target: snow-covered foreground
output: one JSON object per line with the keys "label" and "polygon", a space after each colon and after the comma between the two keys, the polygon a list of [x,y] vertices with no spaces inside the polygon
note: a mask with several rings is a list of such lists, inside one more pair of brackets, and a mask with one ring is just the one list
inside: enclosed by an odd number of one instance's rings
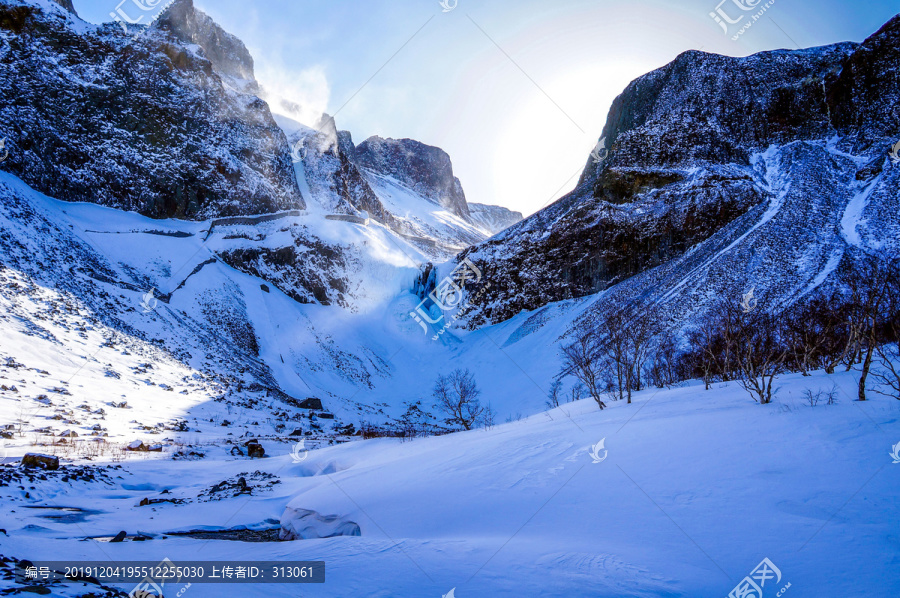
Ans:
{"label": "snow-covered foreground", "polygon": [[[634,404],[614,403],[601,412],[592,401],[582,401],[493,428],[401,443],[393,440],[357,441],[310,452],[305,460],[295,464],[288,445],[269,448],[270,458],[251,461],[229,457],[224,448],[200,461],[143,460],[109,471],[112,484],[35,480],[34,488],[0,487],[6,507],[0,515],[0,553],[18,558],[105,560],[325,560],[327,582],[323,585],[192,585],[183,595],[441,597],[455,587],[455,597],[514,596],[661,596],[724,597],[766,557],[781,571],[780,583],[769,580],[763,588],[767,598],[790,584],[784,596],[897,596],[900,591],[900,467],[888,454],[900,440],[900,401],[875,395],[866,403],[853,402],[855,373],[782,376],[776,404],[759,406],[736,384],[722,384],[707,392],[700,386],[638,392]],[[261,543],[165,537],[166,531],[276,528],[288,505],[359,523],[362,536]],[[268,485],[247,495],[208,501],[202,491],[241,474],[252,485]],[[92,509],[81,521],[63,524],[24,504]],[[838,404],[811,407],[803,403],[804,388],[828,390],[838,383]],[[121,530],[155,535],[153,540],[111,544],[82,538],[115,534]],[[143,498],[184,498],[186,503],[137,506]],[[257,470],[277,477],[246,475]]]}

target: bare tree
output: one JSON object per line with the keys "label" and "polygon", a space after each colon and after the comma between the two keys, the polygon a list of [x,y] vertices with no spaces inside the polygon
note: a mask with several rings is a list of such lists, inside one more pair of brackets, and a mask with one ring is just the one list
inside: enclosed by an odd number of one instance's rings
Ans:
{"label": "bare tree", "polygon": [[709,390],[711,382],[716,378],[726,382],[740,376],[739,367],[734,354],[737,349],[735,344],[738,338],[741,321],[737,305],[732,301],[723,300],[714,304],[696,328],[688,333],[688,338],[691,349],[689,360],[704,380],[706,390]]}
{"label": "bare tree", "polygon": [[578,331],[574,342],[563,347],[563,375],[574,375],[584,384],[590,394],[602,409],[606,406],[601,397],[606,394],[616,400],[627,399],[628,404],[632,402],[632,390],[641,390],[644,367],[650,356],[650,349],[659,328],[658,319],[655,311],[644,306],[639,309],[625,309],[607,312],[602,316],[597,324],[584,323]]}
{"label": "bare tree", "polygon": [[562,394],[562,380],[557,377],[551,384],[548,394],[547,406],[551,408],[559,407],[560,402],[560,398]]}
{"label": "bare tree", "polygon": [[624,332],[626,340],[625,354],[626,360],[625,367],[627,374],[626,382],[627,390],[627,403],[632,403],[632,390],[640,391],[642,387],[642,376],[645,365],[650,357],[650,349],[661,328],[659,315],[656,310],[648,306],[643,306],[628,314],[624,327]]}
{"label": "bare tree", "polygon": [[822,368],[829,374],[833,373],[838,364],[847,360],[854,351],[856,336],[847,299],[843,293],[836,291],[829,296],[816,297],[798,304],[789,309],[785,317],[785,337],[790,350],[789,358],[793,368],[798,369],[807,375],[809,370]]}
{"label": "bare tree", "polygon": [[678,381],[679,374],[678,371],[679,349],[674,337],[666,336],[658,344],[652,355],[649,366],[646,369],[646,377],[648,383],[660,388],[670,387]]}
{"label": "bare tree", "polygon": [[601,376],[600,360],[598,354],[599,345],[596,330],[590,323],[584,322],[576,332],[574,341],[562,347],[562,375],[571,375],[575,377],[582,383],[601,410],[607,407],[602,399]]}
{"label": "bare tree", "polygon": [[478,397],[482,394],[478,388],[473,375],[468,369],[464,370],[457,369],[447,376],[440,375],[437,380],[433,389],[433,395],[437,401],[435,407],[447,416],[445,422],[452,425],[459,425],[469,431],[485,412],[485,408],[481,404]]}
{"label": "bare tree", "polygon": [[872,371],[872,376],[881,387],[881,389],[877,387],[872,390],[877,393],[895,398],[900,400],[900,352],[896,343],[886,343],[879,346],[877,350],[880,369]]}
{"label": "bare tree", "polygon": [[739,372],[739,380],[743,388],[756,400],[763,405],[773,402],[774,377],[783,372],[788,350],[783,341],[783,315],[760,309],[749,313],[740,313],[736,307],[729,307],[725,317],[731,325],[727,328],[728,342],[733,348],[733,356]]}
{"label": "bare tree", "polygon": [[610,387],[609,393],[616,401],[625,399],[627,393],[630,404],[630,397],[629,384],[631,371],[628,357],[629,345],[629,336],[627,330],[627,319],[625,313],[620,311],[605,313],[599,328],[595,331],[597,338],[597,351],[600,361],[602,375],[606,382],[605,386]]}
{"label": "bare tree", "polygon": [[900,343],[900,300],[900,273],[895,269],[888,280],[887,295],[885,305],[885,310],[887,314],[883,328],[883,342],[877,346],[876,351],[880,367],[872,371],[872,376],[884,390],[872,389],[876,393],[900,399]]}
{"label": "bare tree", "polygon": [[861,373],[858,388],[858,400],[866,401],[865,387],[876,350],[883,341],[883,328],[892,316],[890,307],[892,294],[900,278],[900,267],[897,262],[873,257],[869,257],[854,264],[847,277],[847,283],[851,293],[851,303],[856,334],[859,344],[858,351],[861,363]]}
{"label": "bare tree", "polygon": [[706,316],[695,329],[690,331],[688,335],[689,343],[691,348],[690,359],[695,370],[702,375],[706,390],[709,390],[714,375],[718,368],[720,354],[717,347],[720,343],[721,334],[718,323],[714,317]]}
{"label": "bare tree", "polygon": [[571,395],[570,402],[581,400],[584,393],[584,388],[583,383],[579,382],[573,386],[570,390]]}

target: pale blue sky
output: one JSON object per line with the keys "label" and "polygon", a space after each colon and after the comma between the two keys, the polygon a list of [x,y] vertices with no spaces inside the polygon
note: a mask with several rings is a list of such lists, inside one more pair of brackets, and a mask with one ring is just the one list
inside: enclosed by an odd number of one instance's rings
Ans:
{"label": "pale blue sky", "polygon": [[[726,35],[710,15],[721,0],[458,0],[455,9],[445,13],[437,0],[195,0],[195,4],[246,43],[256,62],[257,78],[267,87],[309,107],[309,115],[323,111],[335,114],[338,128],[352,131],[356,143],[372,135],[414,138],[448,151],[470,201],[500,204],[529,214],[571,189],[600,134],[610,103],[629,81],[672,60],[680,52],[693,49],[738,56],[769,49],[817,46],[845,40],[862,41],[900,10],[897,0],[776,0],[758,22],[735,42],[731,39],[741,22]],[[77,10],[89,22],[103,22],[122,0],[73,0]],[[761,10],[765,0],[726,0],[720,9],[732,20]],[[752,12],[743,12],[737,4],[756,5]]]}

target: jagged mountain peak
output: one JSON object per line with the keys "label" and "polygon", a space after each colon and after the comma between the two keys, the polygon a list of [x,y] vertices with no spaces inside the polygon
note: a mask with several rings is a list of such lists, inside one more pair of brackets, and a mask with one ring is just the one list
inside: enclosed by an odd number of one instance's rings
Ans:
{"label": "jagged mountain peak", "polygon": [[252,57],[246,47],[240,39],[224,30],[207,15],[195,7],[192,0],[175,0],[165,11],[155,23],[156,28],[169,32],[185,44],[195,44],[203,49],[204,54],[212,63],[217,72],[225,76],[255,84],[254,65]]}
{"label": "jagged mountain peak", "polygon": [[843,63],[859,45],[851,41],[807,50],[774,50],[743,57],[732,57],[696,51],[683,52],[670,63],[631,82],[612,104],[601,137],[608,154],[602,161],[590,156],[578,186],[588,183],[613,188],[616,182],[600,178],[615,178],[620,169],[632,169],[691,166],[698,161],[714,163],[732,162],[748,164],[751,152],[771,145],[797,139],[821,138],[835,133],[823,87],[823,80],[840,72]]}
{"label": "jagged mountain peak", "polygon": [[461,183],[454,175],[450,157],[443,149],[411,139],[395,139],[372,136],[355,147],[353,158],[361,167],[393,177],[425,197],[434,201],[462,218],[470,220],[469,209]]}
{"label": "jagged mountain peak", "polygon": [[52,0],[69,12],[77,16],[77,13],[71,0]]}
{"label": "jagged mountain peak", "polygon": [[523,217],[522,213],[500,206],[475,203],[469,203],[470,214],[474,222],[489,233],[494,235],[522,221]]}

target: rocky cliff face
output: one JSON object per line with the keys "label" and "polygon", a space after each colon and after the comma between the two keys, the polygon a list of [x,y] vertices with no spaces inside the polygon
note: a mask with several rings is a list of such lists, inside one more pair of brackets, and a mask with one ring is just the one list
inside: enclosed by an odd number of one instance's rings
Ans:
{"label": "rocky cliff face", "polygon": [[71,0],[53,0],[58,4],[66,10],[74,15],[78,15]]}
{"label": "rocky cliff face", "polygon": [[291,146],[296,148],[295,153],[303,158],[296,164],[317,202],[331,214],[353,214],[364,211],[370,216],[390,228],[403,232],[403,228],[386,209],[350,157],[353,147],[351,134],[346,131],[338,131],[333,118],[325,114],[314,129],[305,128],[290,136]]}
{"label": "rocky cliff face", "polygon": [[194,8],[192,0],[176,0],[159,19],[155,25],[158,29],[168,32],[185,44],[195,44],[200,46],[218,74],[245,82],[250,87],[249,91],[256,91],[257,87],[254,74],[253,59],[244,44],[236,37],[224,31],[206,14]]}
{"label": "rocky cliff face", "polygon": [[351,159],[360,166],[382,175],[391,176],[421,195],[435,202],[464,219],[469,219],[470,213],[460,181],[453,174],[452,165],[449,155],[441,149],[410,139],[385,139],[375,136],[364,141],[354,148]]}
{"label": "rocky cliff face", "polygon": [[468,203],[471,219],[480,227],[493,235],[498,233],[523,220],[523,215],[519,212],[513,211],[500,206],[489,205],[474,203]]}
{"label": "rocky cliff face", "polygon": [[[469,245],[485,240],[491,233],[477,223],[468,215],[468,205],[465,218],[458,215],[453,207],[444,207],[440,199],[448,197],[434,181],[441,178],[425,176],[423,159],[413,157],[403,160],[385,160],[385,149],[373,150],[373,144],[368,141],[356,146],[349,131],[338,131],[332,118],[325,115],[314,130],[288,118],[282,122],[289,134],[289,140],[298,161],[295,167],[303,191],[312,207],[311,212],[323,211],[327,214],[352,214],[365,211],[370,218],[388,227],[436,261],[445,261]],[[458,180],[452,177],[448,159],[442,150],[407,140],[404,145],[426,155],[444,156],[447,170],[441,171],[459,185]],[[459,187],[457,196],[465,206],[464,195]],[[385,147],[396,143],[387,139]]]}
{"label": "rocky cliff face", "polygon": [[[898,203],[897,181],[885,152],[900,136],[897,97],[900,92],[900,16],[861,45],[849,43],[798,51],[773,51],[740,59],[689,51],[666,66],[634,81],[614,102],[601,137],[602,147],[589,158],[576,190],[543,211],[462,254],[480,265],[491,287],[473,299],[469,325],[502,321],[524,309],[535,309],[551,301],[588,295],[628,280],[631,293],[650,297],[662,289],[677,288],[667,298],[692,289],[682,277],[702,277],[709,293],[732,293],[748,279],[779,279],[771,269],[766,274],[758,257],[761,251],[772,258],[793,255],[809,269],[795,273],[804,284],[826,277],[846,253],[866,249],[866,243],[897,245],[878,239],[896,232],[896,218],[890,215],[890,202]],[[854,209],[873,212],[867,231],[841,228],[858,215]],[[837,236],[798,234],[813,222],[838,232]],[[729,269],[720,269],[726,258],[711,249],[729,253]],[[702,271],[679,269],[689,263]],[[747,261],[731,262],[736,253]],[[725,237],[737,245],[720,245]]]}
{"label": "rocky cliff face", "polygon": [[252,62],[243,45],[193,8],[191,0],[179,0],[158,23],[138,36],[126,35],[118,25],[91,26],[56,8],[23,0],[0,0],[0,124],[0,137],[4,137],[9,155],[0,167],[20,177],[34,188],[62,200],[92,202],[159,218],[172,217],[192,219],[271,212],[305,206],[293,173],[287,140],[274,121],[267,105],[255,96],[234,90],[233,80],[252,78]]}

